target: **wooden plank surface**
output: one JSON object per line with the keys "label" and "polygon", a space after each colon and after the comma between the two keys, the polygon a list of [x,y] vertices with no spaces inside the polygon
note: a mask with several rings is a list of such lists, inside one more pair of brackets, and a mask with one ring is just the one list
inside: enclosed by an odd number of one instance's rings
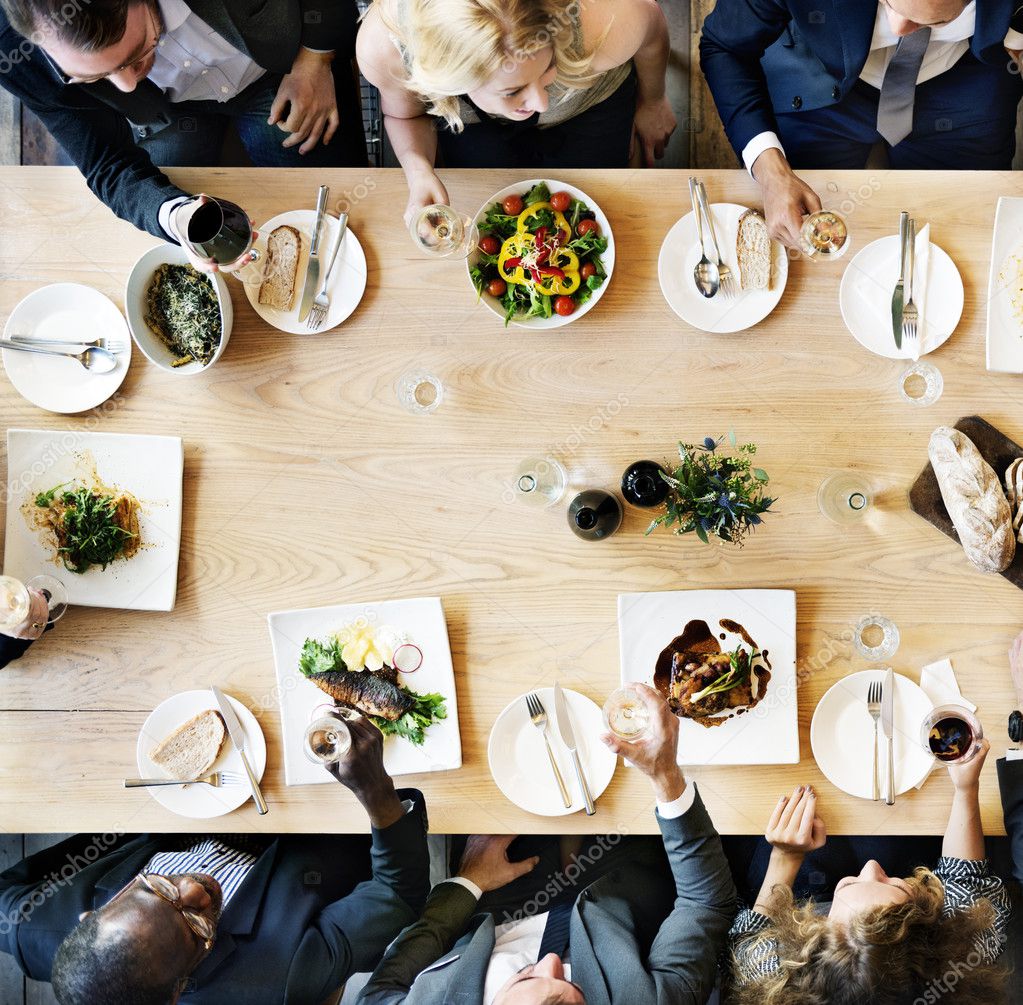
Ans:
{"label": "wooden plank surface", "polygon": [[[352,203],[352,226],[368,253],[369,283],[362,305],[344,328],[318,338],[281,335],[261,323],[232,282],[236,321],[229,348],[214,370],[196,378],[163,374],[137,355],[121,392],[103,414],[64,417],[37,411],[0,380],[0,402],[8,426],[182,435],[185,443],[185,509],[177,607],[167,615],[75,608],[52,635],[4,672],[0,700],[0,818],[9,830],[205,830],[212,825],[171,816],[144,793],[123,791],[119,780],[133,771],[135,736],[148,711],[172,693],[216,681],[255,709],[269,743],[266,819],[247,806],[214,825],[239,830],[360,831],[365,817],[340,788],[284,788],[267,611],[437,593],[444,598],[457,681],[464,763],[461,771],[402,779],[425,790],[437,832],[655,830],[647,782],[621,766],[595,817],[533,818],[505,801],[489,777],[485,742],[497,714],[514,697],[555,677],[601,702],[618,681],[617,593],[707,587],[777,587],[797,590],[800,766],[692,770],[722,832],[759,833],[779,792],[805,781],[820,787],[826,822],[835,833],[940,833],[951,791],[940,774],[892,808],[847,798],[825,781],[811,758],[808,727],[816,702],[841,675],[865,667],[850,645],[850,627],[867,611],[891,616],[903,634],[894,666],[914,678],[923,664],[948,655],[999,751],[1012,698],[1004,657],[1023,613],[1019,592],[1006,581],[974,572],[954,544],[908,510],[906,492],[924,464],[930,430],[967,414],[980,414],[1014,438],[1023,436],[1019,379],[985,372],[983,335],[990,235],[997,196],[1023,194],[1015,174],[809,173],[827,202],[847,213],[856,249],[892,231],[904,206],[931,222],[933,238],[959,264],[966,288],[966,311],[954,337],[932,357],[945,373],[945,396],[928,410],[903,403],[896,386],[903,365],[867,354],[847,335],[836,306],[842,264],[792,262],[786,294],[769,320],[744,335],[712,336],[691,329],[673,316],[657,289],[656,262],[661,240],[688,203],[683,172],[565,172],[565,179],[591,193],[613,222],[619,264],[598,309],[555,335],[505,328],[474,299],[461,264],[417,258],[400,223],[405,187],[398,172],[178,170],[177,183],[237,200],[259,221],[285,209],[311,206],[320,181]],[[550,450],[568,466],[573,487],[615,485],[627,464],[640,457],[668,457],[676,440],[722,434],[730,428],[756,442],[780,504],[755,538],[739,553],[666,535],[644,538],[645,517],[630,511],[621,532],[604,543],[583,543],[567,531],[563,506],[539,514],[508,502],[509,478],[522,457]],[[6,230],[0,248],[0,318],[33,288],[62,279],[90,283],[120,303],[129,266],[154,240],[113,218],[70,169],[0,169],[0,207]],[[815,490],[826,474],[849,467],[867,475],[878,503],[861,527],[838,529],[816,513]],[[431,417],[410,417],[395,402],[394,381],[410,365],[426,365],[445,382],[445,402]],[[454,205],[472,210],[515,175],[444,171]],[[753,203],[756,185],[739,170],[704,173],[711,199]],[[982,785],[984,825],[991,834],[1003,829],[991,758]]]}

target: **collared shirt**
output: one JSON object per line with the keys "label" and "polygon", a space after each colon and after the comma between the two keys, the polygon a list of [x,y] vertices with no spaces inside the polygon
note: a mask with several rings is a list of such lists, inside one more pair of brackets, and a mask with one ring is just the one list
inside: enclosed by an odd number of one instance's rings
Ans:
{"label": "collared shirt", "polygon": [[182,849],[157,852],[146,864],[142,871],[170,875],[197,873],[212,876],[221,887],[225,907],[239,888],[258,857],[252,850],[233,847],[215,838],[206,838],[197,841]]}
{"label": "collared shirt", "polygon": [[[976,14],[976,0],[971,0],[957,18],[947,24],[931,28],[930,40],[916,82],[921,84],[951,69],[968,49],[975,30]],[[880,89],[889,63],[900,39],[892,29],[884,0],[878,0],[878,8],[868,56],[859,78],[869,85]],[[742,160],[750,173],[757,158],[768,149],[784,150],[775,132],[764,131],[753,138],[742,151]],[[1009,29],[1004,40],[1005,48],[1023,51],[1023,34]]]}
{"label": "collared shirt", "polygon": [[225,102],[236,96],[267,72],[247,55],[232,45],[190,9],[184,0],[157,0],[164,29],[157,46],[154,65],[147,78],[161,88],[172,102],[199,100]]}

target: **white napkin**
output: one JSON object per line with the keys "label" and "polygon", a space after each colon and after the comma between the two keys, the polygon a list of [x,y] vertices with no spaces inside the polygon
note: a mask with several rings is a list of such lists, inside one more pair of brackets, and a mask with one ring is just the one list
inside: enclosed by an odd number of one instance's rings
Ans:
{"label": "white napkin", "polygon": [[[977,706],[962,695],[950,659],[944,659],[921,668],[920,687],[935,706],[946,704],[958,704],[975,713]],[[931,771],[943,766],[936,758]],[[930,772],[916,788],[920,789],[929,777]]]}

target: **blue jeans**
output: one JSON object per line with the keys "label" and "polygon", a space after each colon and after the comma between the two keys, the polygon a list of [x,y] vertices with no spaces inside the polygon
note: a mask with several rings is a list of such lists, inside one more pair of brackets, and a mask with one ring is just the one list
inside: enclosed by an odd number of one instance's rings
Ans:
{"label": "blue jeans", "polygon": [[267,73],[228,102],[189,101],[173,103],[174,119],[169,125],[155,130],[148,126],[133,127],[136,140],[156,165],[170,167],[199,167],[238,166],[224,163],[222,153],[227,128],[233,123],[248,156],[255,167],[313,167],[324,168],[366,166],[367,159],[360,101],[348,61],[333,64],[340,121],[340,126],[328,146],[319,143],[305,155],[298,154],[298,145],[286,148],[281,145],[288,135],[275,125],[267,125],[271,106],[281,81],[281,76]]}

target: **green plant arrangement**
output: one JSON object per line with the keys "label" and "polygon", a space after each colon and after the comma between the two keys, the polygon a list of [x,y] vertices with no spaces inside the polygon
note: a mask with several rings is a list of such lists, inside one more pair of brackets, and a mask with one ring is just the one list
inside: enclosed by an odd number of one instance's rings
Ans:
{"label": "green plant arrangement", "polygon": [[741,546],[746,536],[762,523],[762,517],[776,500],[764,494],[769,477],[764,470],[751,464],[758,447],[751,443],[737,445],[734,431],[727,434],[731,451],[719,451],[724,438],[718,440],[708,437],[699,446],[680,442],[678,448],[680,463],[661,476],[669,486],[664,513],[654,520],[645,533],[650,534],[659,526],[670,528],[676,536],[694,532],[705,544],[712,538]]}

